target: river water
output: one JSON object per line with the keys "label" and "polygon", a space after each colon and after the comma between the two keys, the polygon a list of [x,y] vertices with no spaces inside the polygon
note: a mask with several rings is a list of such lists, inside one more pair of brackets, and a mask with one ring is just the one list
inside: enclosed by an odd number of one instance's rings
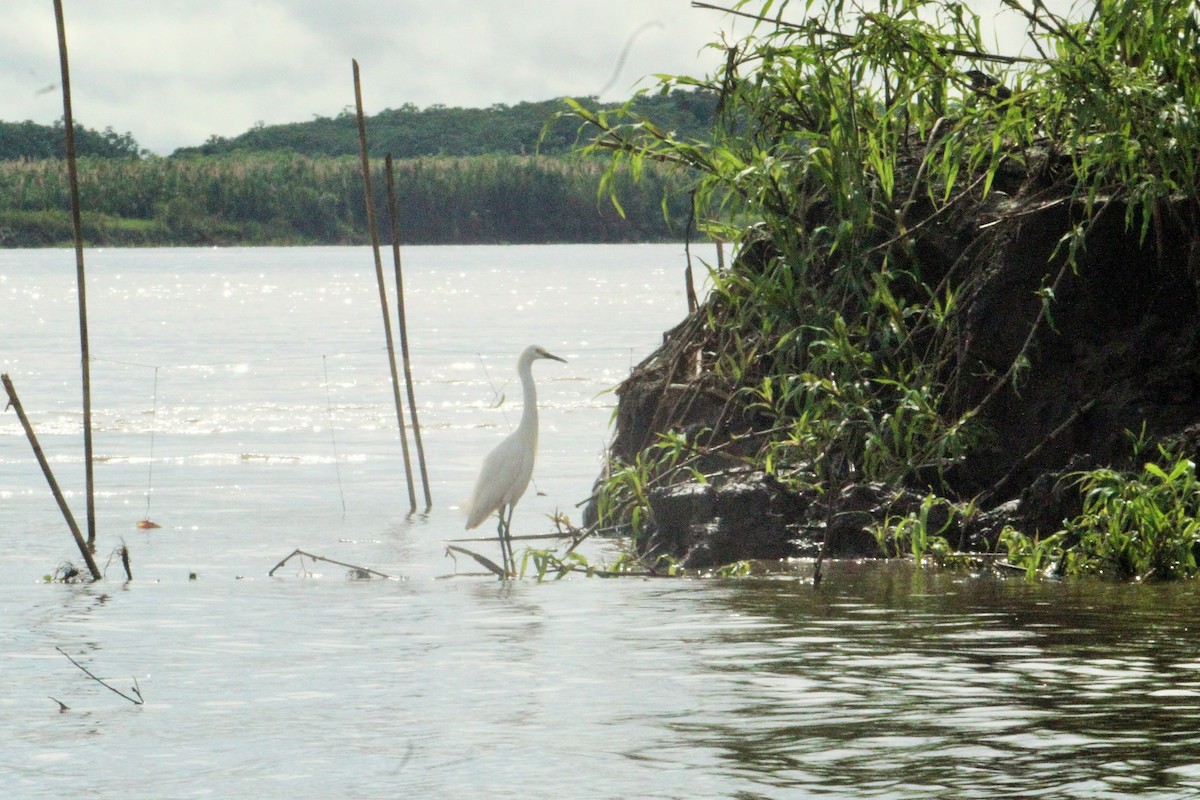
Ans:
{"label": "river water", "polygon": [[[360,248],[88,251],[99,561],[108,577],[94,584],[45,583],[62,561],[80,559],[12,411],[0,416],[0,798],[397,797],[434,798],[1187,798],[1200,796],[1200,639],[1194,587],[1027,583],[1021,579],[916,570],[909,564],[834,564],[818,589],[804,563],[777,577],[755,579],[500,581],[465,575],[478,567],[445,556],[445,542],[464,536],[459,509],[483,453],[515,425],[520,409],[514,357],[533,341],[569,360],[536,364],[543,427],[535,486],[517,508],[517,533],[545,533],[556,511],[575,518],[598,470],[614,403],[610,390],[685,312],[682,246],[413,248],[404,253],[413,370],[434,502],[428,513],[410,514],[370,251]],[[77,315],[72,252],[0,252],[0,369],[10,375],[77,518],[83,519]],[[392,575],[396,580],[351,580],[342,566],[293,560],[269,578],[269,570],[296,548]],[[146,703],[136,706],[91,680],[56,648],[127,694],[135,680]],[[132,582],[110,556],[123,542],[132,553]],[[596,562],[612,555],[597,544],[587,555]],[[495,558],[492,542],[467,545]],[[135,528],[148,515],[161,529]]]}

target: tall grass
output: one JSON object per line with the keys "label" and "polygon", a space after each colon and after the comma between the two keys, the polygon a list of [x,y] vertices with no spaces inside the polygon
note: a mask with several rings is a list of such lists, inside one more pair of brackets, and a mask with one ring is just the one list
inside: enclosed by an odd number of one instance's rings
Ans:
{"label": "tall grass", "polygon": [[[356,158],[311,158],[298,155],[236,155],[215,157],[82,160],[80,167],[81,201],[86,212],[114,223],[94,226],[89,235],[95,243],[135,243],[117,236],[117,231],[138,227],[147,244],[361,243],[367,240],[361,176]],[[603,169],[593,163],[534,157],[498,156],[465,158],[433,158],[396,162],[397,192],[403,236],[408,243],[465,243],[659,240],[681,236],[682,212],[674,226],[662,220],[662,203],[671,178],[663,173],[638,187],[624,219],[596,196]],[[67,202],[67,180],[61,161],[3,162],[0,172],[0,244],[49,244],[59,241],[53,219]]]}

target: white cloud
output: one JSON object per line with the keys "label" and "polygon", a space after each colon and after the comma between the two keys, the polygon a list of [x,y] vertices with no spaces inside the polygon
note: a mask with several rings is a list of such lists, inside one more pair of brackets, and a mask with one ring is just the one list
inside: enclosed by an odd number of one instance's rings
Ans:
{"label": "white cloud", "polygon": [[[363,70],[364,98],[369,112],[406,103],[481,106],[596,92],[609,82],[625,42],[643,23],[659,21],[638,35],[611,94],[624,97],[637,79],[653,72],[704,73],[714,64],[696,55],[721,24],[721,14],[691,9],[689,0],[345,0],[258,0],[251,2],[65,0],[74,116],[83,125],[131,132],[142,145],[161,153],[199,143],[212,134],[233,136],[259,122],[282,123],[335,114],[353,103],[350,59],[357,58]],[[62,116],[61,92],[44,90],[60,81],[52,4],[27,4],[7,15],[0,37],[0,91],[6,99],[0,118],[48,123]]]}
{"label": "white cloud", "polygon": [[[626,98],[638,80],[654,73],[704,74],[716,66],[717,53],[704,47],[723,29],[749,28],[717,12],[692,8],[688,0],[187,0],[64,0],[70,56],[74,116],[85,126],[131,132],[142,145],[160,153],[200,143],[213,134],[233,137],[260,121],[273,124],[333,115],[353,104],[350,60],[357,57],[363,70],[364,100],[369,113],[406,103],[477,107],[595,93],[611,83],[606,98]],[[56,36],[52,4],[28,1],[6,11],[0,33],[0,119],[49,123],[62,116]],[[986,24],[1000,7],[998,0],[976,0]],[[619,65],[626,44],[629,56]]]}

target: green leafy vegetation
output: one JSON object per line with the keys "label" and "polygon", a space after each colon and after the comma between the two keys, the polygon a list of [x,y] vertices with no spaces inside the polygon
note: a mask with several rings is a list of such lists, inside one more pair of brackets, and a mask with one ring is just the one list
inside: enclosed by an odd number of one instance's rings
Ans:
{"label": "green leafy vegetation", "polygon": [[890,517],[873,530],[881,551],[891,557],[910,556],[920,565],[927,556],[941,563],[954,551],[946,536],[957,515],[970,514],[970,508],[961,508],[940,497],[930,494],[924,498],[918,510],[907,515]]}
{"label": "green leafy vegetation", "polygon": [[1194,461],[1161,450],[1157,462],[1146,462],[1138,473],[1102,468],[1073,475],[1073,481],[1083,496],[1083,512],[1066,522],[1063,530],[1038,541],[1010,528],[1002,537],[1010,562],[1024,569],[1031,576],[1046,573],[1065,575],[1095,574],[1122,579],[1157,580],[1194,577],[1198,574],[1197,558],[1200,553],[1200,485]]}
{"label": "green leafy vegetation", "polygon": [[447,545],[447,554],[457,562],[455,554],[465,555],[501,579],[534,577],[537,581],[558,580],[574,575],[603,578],[626,577],[645,577],[672,578],[684,576],[685,571],[675,560],[665,554],[654,558],[639,555],[629,549],[622,549],[614,560],[594,562],[577,549],[595,531],[586,531],[573,526],[565,514],[559,514],[553,519],[561,539],[568,543],[559,548],[545,548],[525,547],[516,558],[515,576],[485,556],[457,545]]}
{"label": "green leafy vegetation", "polygon": [[520,556],[519,578],[533,577],[538,581],[559,580],[572,575],[581,575],[585,577],[613,578],[620,577],[648,577],[671,578],[684,577],[685,571],[675,562],[665,555],[655,560],[642,558],[628,550],[621,553],[611,562],[594,563],[572,547],[560,554],[556,549],[526,549]]}
{"label": "green leafy vegetation", "polygon": [[[1097,0],[1080,18],[1060,18],[1035,1],[1004,0],[1005,10],[1027,24],[1029,57],[990,52],[977,16],[964,4],[944,0],[891,0],[882,4],[741,2],[733,10],[759,19],[754,32],[742,41],[720,43],[726,65],[712,77],[664,76],[661,92],[692,88],[718,96],[716,133],[707,138],[683,136],[631,104],[613,110],[571,101],[565,114],[588,132],[587,154],[609,156],[609,190],[620,203],[619,175],[665,164],[689,182],[700,228],[741,247],[736,268],[711,274],[714,288],[682,340],[660,353],[658,367],[668,380],[692,375],[694,391],[736,398],[743,428],[727,434],[761,442],[744,461],[794,487],[830,493],[853,482],[877,482],[929,494],[929,503],[966,510],[973,498],[954,480],[965,459],[991,435],[984,412],[1000,393],[1019,393],[1037,333],[1051,324],[1062,276],[1077,271],[1090,229],[1102,215],[1121,214],[1128,229],[1144,240],[1168,214],[1196,217],[1200,134],[1200,26],[1194,4],[1168,1]],[[1006,367],[989,371],[961,358],[964,298],[996,249],[985,230],[969,241],[940,238],[985,211],[1000,219],[1029,207],[1067,207],[1074,217],[1038,290],[1042,311],[1015,339],[1025,343]],[[1130,529],[1130,514],[1158,520],[1164,530],[1187,531],[1188,500],[1155,512],[1192,474],[1177,464],[1134,479],[1098,472],[1084,485],[1089,511],[1062,537],[1097,538],[1099,530]],[[611,467],[597,502],[602,524],[640,525],[649,507],[642,490],[659,459],[645,454]],[[1106,573],[1164,576],[1193,573],[1182,549],[1105,536],[1115,553],[1102,559]],[[880,541],[898,542],[917,557],[941,545],[922,515],[895,520]],[[785,22],[786,12],[802,6],[801,23]],[[1048,555],[1055,546],[1012,541]],[[1020,190],[1026,206],[1009,201]]]}
{"label": "green leafy vegetation", "polygon": [[649,494],[654,488],[667,486],[685,478],[704,483],[705,477],[696,467],[696,451],[693,440],[679,433],[664,433],[659,436],[657,442],[638,453],[631,463],[616,463],[611,465],[597,498],[597,516],[601,527],[618,520],[630,539],[631,548],[634,553],[644,550],[649,529],[650,505]]}

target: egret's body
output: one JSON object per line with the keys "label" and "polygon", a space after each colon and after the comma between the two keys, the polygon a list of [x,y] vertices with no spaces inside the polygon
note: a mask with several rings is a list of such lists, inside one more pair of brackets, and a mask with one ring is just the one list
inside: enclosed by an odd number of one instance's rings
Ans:
{"label": "egret's body", "polygon": [[472,529],[478,526],[494,512],[499,516],[498,532],[506,576],[513,573],[513,560],[509,527],[513,509],[526,490],[532,477],[538,440],[538,418],[536,390],[532,374],[532,363],[539,359],[565,360],[548,352],[539,346],[534,345],[525,349],[518,360],[517,371],[522,384],[523,396],[523,409],[518,427],[485,457],[474,488],[465,506],[467,517],[466,529]]}

